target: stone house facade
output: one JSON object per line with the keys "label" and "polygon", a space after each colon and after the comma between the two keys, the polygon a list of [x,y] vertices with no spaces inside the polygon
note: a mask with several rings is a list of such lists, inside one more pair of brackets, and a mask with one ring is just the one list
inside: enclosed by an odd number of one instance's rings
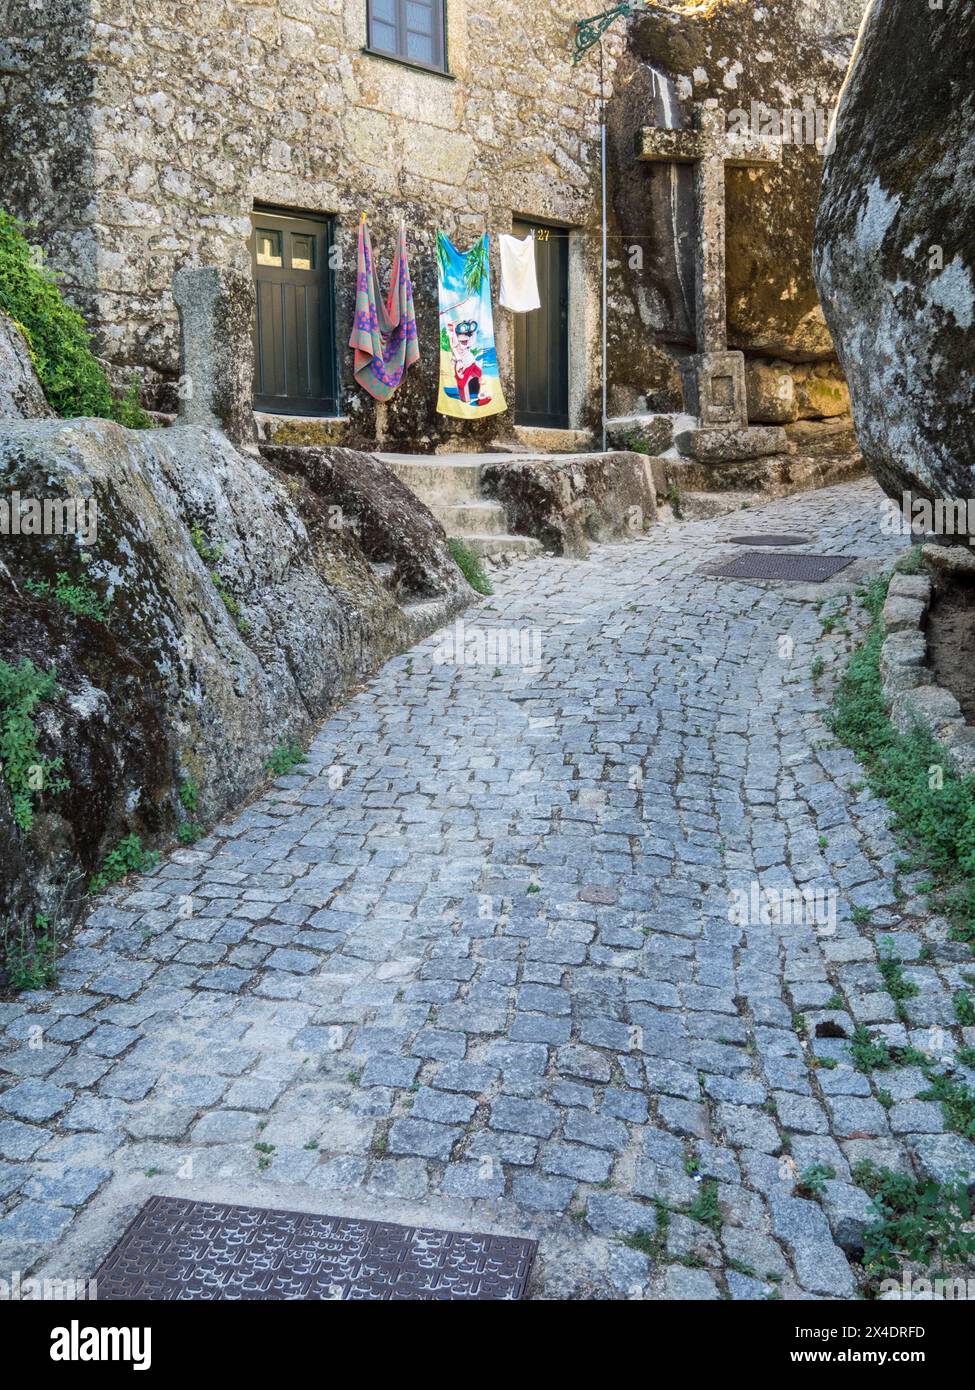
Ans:
{"label": "stone house facade", "polygon": [[[513,219],[568,234],[568,349],[566,427],[591,426],[597,390],[599,308],[597,68],[571,64],[577,4],[556,0],[537,7],[497,0],[486,11],[464,0],[447,0],[443,72],[369,51],[367,0],[205,0],[193,6],[171,0],[140,6],[132,0],[9,0],[2,119],[6,177],[2,200],[15,214],[31,219],[72,295],[97,330],[99,350],[122,377],[136,368],[146,377],[151,403],[171,407],[179,328],[171,294],[172,274],[184,263],[252,266],[251,236],[264,211],[326,222],[331,261],[322,288],[334,297],[331,351],[339,376],[337,437],[427,446],[458,432],[458,425],[433,414],[437,366],[435,230],[440,227],[462,248],[486,230],[492,235],[494,288],[497,293],[497,232],[511,232]],[[373,245],[386,275],[400,218],[405,220],[417,301],[421,362],[387,406],[378,406],[354,384],[348,347],[354,294],[356,235],[361,210],[369,214]],[[499,357],[509,405],[515,402],[512,316],[496,312]],[[513,425],[509,414],[463,427],[463,441],[481,444]],[[607,72],[623,37],[607,39]]]}
{"label": "stone house facade", "polygon": [[[396,449],[483,448],[500,439],[571,448],[599,424],[601,371],[600,284],[599,54],[571,62],[579,0],[495,0],[484,10],[466,0],[168,0],[1,0],[5,20],[0,41],[0,147],[5,177],[0,203],[27,220],[97,333],[97,348],[120,383],[140,374],[147,405],[173,410],[178,377],[178,320],[172,296],[172,275],[184,264],[230,265],[262,278],[254,229],[265,232],[265,262],[294,235],[318,249],[314,279],[325,309],[318,353],[322,373],[312,401],[282,402],[281,412],[331,418],[303,429],[305,437]],[[834,42],[833,31],[849,27],[863,0],[778,0],[773,11],[736,0],[654,6],[606,32],[602,67],[610,133],[609,415],[681,410],[680,359],[694,348],[687,313],[693,199],[687,182],[634,161],[635,135],[646,123],[689,121],[693,104],[710,101],[729,109],[754,97],[829,106],[839,89],[851,42]],[[782,171],[758,182],[747,174],[729,179],[729,302],[731,343],[751,354],[757,371],[833,373],[832,348],[819,312],[810,271],[811,230],[821,158],[807,150],[789,152]],[[481,422],[452,421],[435,413],[438,354],[435,236],[438,226],[461,248],[490,232],[495,300],[498,286],[497,233],[536,229],[551,260],[547,328],[531,336],[504,309],[495,312],[499,366],[509,411]],[[406,227],[416,294],[421,361],[387,405],[378,405],[352,380],[350,350],[358,220],[365,210],[385,281],[400,220]]]}

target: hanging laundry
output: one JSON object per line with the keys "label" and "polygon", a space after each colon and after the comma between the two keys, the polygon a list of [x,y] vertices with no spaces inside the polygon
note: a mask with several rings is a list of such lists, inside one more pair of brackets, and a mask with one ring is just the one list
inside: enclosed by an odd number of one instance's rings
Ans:
{"label": "hanging laundry", "polygon": [[354,379],[378,401],[388,400],[400,384],[407,369],[419,359],[412,284],[407,253],[405,227],[401,223],[393,264],[387,301],[383,304],[378,272],[373,256],[366,214],[362,214],[359,225],[357,283],[354,325],[349,345],[354,349]]}
{"label": "hanging laundry", "polygon": [[490,286],[489,239],[486,233],[465,253],[459,251],[442,231],[437,231],[438,284],[440,319],[440,387],[437,406],[439,413],[456,418],[475,419],[503,412],[508,408],[501,389],[495,344]]}
{"label": "hanging laundry", "polygon": [[501,273],[499,302],[501,306],[515,312],[527,312],[540,308],[541,304],[537,283],[534,235],[530,235],[521,240],[511,235],[503,234],[499,238]]}

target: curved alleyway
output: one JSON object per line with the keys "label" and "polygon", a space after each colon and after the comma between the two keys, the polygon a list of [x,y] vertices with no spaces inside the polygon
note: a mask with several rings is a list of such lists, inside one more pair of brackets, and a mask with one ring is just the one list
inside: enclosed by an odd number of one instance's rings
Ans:
{"label": "curved alleyway", "polygon": [[[893,934],[903,960],[916,962],[927,922],[894,894],[895,844],[852,756],[832,744],[818,713],[858,626],[824,635],[817,597],[835,609],[893,544],[881,529],[881,493],[862,481],[715,521],[672,525],[630,545],[597,547],[589,562],[531,561],[501,574],[494,597],[465,615],[470,651],[485,630],[513,627],[537,670],[498,661],[435,664],[436,637],[394,661],[321,728],[305,764],[202,842],[100,901],[64,961],[61,991],[1,1005],[0,1268],[89,1273],[148,1195],[158,1192],[480,1230],[536,1233],[541,1241],[535,1296],[672,1297],[854,1296],[854,1278],[833,1233],[862,1218],[864,1196],[849,1182],[851,1160],[942,1162],[959,1151],[908,1069],[883,1074],[896,1104],[883,1107],[837,1037],[809,1040],[817,1012],[841,996],[840,1024],[852,1017],[904,1034],[874,967],[877,935]],[[861,562],[820,588],[721,581],[696,573],[704,561],[734,552],[726,537],[754,529],[804,532],[815,550],[855,555]],[[836,924],[731,922],[732,890],[752,886],[836,891]],[[910,1005],[918,1030],[952,1022],[949,982],[929,963],[911,971],[923,991]],[[655,1229],[655,1198],[671,1207],[665,1254],[626,1247],[619,1235]],[[795,1176],[812,1162],[836,1168],[824,1203],[794,1197]],[[682,1215],[716,1178],[721,1220],[709,1226]]]}

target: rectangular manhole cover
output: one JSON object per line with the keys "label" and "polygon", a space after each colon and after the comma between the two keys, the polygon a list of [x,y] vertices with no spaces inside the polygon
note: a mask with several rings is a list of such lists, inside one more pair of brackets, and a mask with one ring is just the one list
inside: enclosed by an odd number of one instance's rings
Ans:
{"label": "rectangular manhole cover", "polygon": [[809,544],[809,537],[790,533],[784,534],[763,533],[751,535],[729,537],[729,543],[749,547],[766,546],[774,548]]}
{"label": "rectangular manhole cover", "polygon": [[413,1300],[520,1300],[524,1295],[538,1245],[523,1238],[446,1231],[362,1220],[156,1196],[142,1208],[95,1275],[99,1300]]}
{"label": "rectangular manhole cover", "polygon": [[823,582],[852,563],[853,557],[799,553],[783,553],[756,551],[748,551],[727,559],[723,559],[703,567],[700,573],[723,578],[760,580],[778,580],[813,583]]}

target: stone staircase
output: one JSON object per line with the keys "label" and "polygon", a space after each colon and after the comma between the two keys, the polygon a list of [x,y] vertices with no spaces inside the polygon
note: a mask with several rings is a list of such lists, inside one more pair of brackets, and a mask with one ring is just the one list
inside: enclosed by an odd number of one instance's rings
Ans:
{"label": "stone staircase", "polygon": [[458,454],[433,456],[396,453],[376,453],[376,457],[389,467],[429,508],[444,527],[448,537],[460,539],[475,553],[488,559],[535,555],[542,551],[541,543],[532,537],[511,534],[507,530],[507,518],[501,503],[481,496],[481,478],[483,466],[487,462],[512,456],[507,453]]}

